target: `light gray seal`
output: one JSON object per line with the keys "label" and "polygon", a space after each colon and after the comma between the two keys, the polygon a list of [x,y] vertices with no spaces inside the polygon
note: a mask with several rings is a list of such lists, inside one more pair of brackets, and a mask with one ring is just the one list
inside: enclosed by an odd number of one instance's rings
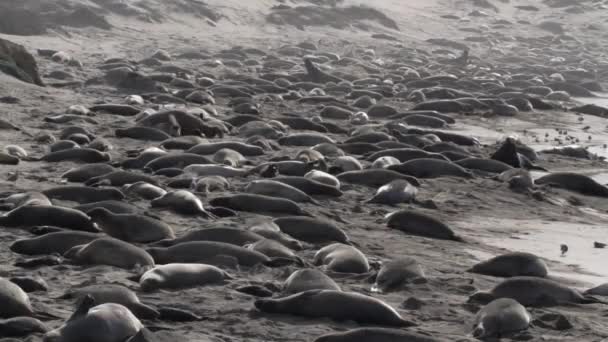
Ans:
{"label": "light gray seal", "polygon": [[214,164],[209,158],[196,154],[188,153],[180,153],[178,154],[171,154],[163,155],[152,160],[145,164],[144,169],[148,169],[153,171],[157,171],[161,169],[168,168],[179,168],[183,169],[187,166],[194,164]]}
{"label": "light gray seal", "polygon": [[493,337],[499,337],[505,334],[520,331],[527,329],[531,321],[531,317],[526,308],[515,300],[508,298],[500,298],[491,302],[482,308],[477,314],[475,318],[474,328],[472,333],[475,338],[482,339]]}
{"label": "light gray seal", "polygon": [[113,266],[125,269],[132,269],[138,267],[154,266],[154,259],[146,251],[138,247],[123,241],[117,239],[103,237],[105,238],[99,238],[85,245],[76,246],[66,252],[64,256],[69,259],[78,264],[103,265]]}
{"label": "light gray seal", "polygon": [[389,170],[395,171],[399,173],[419,178],[457,177],[468,178],[474,178],[474,175],[469,171],[457,164],[444,160],[425,158],[420,158],[418,159],[413,159],[397,165],[392,165],[387,168]]}
{"label": "light gray seal", "polygon": [[169,208],[178,213],[188,215],[200,215],[207,218],[215,218],[215,216],[204,208],[201,200],[194,194],[186,190],[178,190],[176,191],[172,191],[159,198],[152,200],[151,203],[151,207]]}
{"label": "light gray seal", "polygon": [[155,185],[159,184],[155,178],[145,175],[138,173],[122,170],[118,170],[100,176],[91,178],[84,183],[85,185],[90,186],[108,185],[111,186],[121,186],[138,182],[146,182]]}
{"label": "light gray seal", "polygon": [[0,209],[12,210],[18,207],[32,205],[37,205],[52,206],[52,204],[48,197],[43,194],[39,192],[26,192],[24,193],[20,193],[14,194],[4,198],[0,198]]}
{"label": "light gray seal", "polygon": [[288,295],[311,290],[330,290],[341,291],[339,285],[332,279],[320,270],[307,268],[295,271],[284,281],[282,293]]}
{"label": "light gray seal", "polygon": [[340,321],[354,321],[360,324],[373,324],[404,327],[415,326],[413,322],[403,319],[396,310],[380,300],[372,297],[353,292],[346,292],[331,290],[310,290],[277,299],[260,299],[254,302],[255,307],[262,312],[278,314],[288,314],[312,318],[328,318]]}
{"label": "light gray seal", "polygon": [[88,216],[80,211],[74,209],[56,206],[38,205],[33,206],[22,206],[12,210],[3,216],[0,216],[0,226],[9,227],[53,226],[62,228],[85,231],[97,232],[98,230]]}
{"label": "light gray seal", "polygon": [[448,342],[445,340],[433,337],[403,330],[387,328],[368,327],[349,330],[344,332],[332,333],[321,336],[314,340],[314,342],[394,342]]}
{"label": "light gray seal", "polygon": [[329,241],[350,244],[350,241],[346,233],[332,222],[328,220],[302,216],[288,216],[277,218],[273,221],[281,230],[283,232],[299,240],[312,243]]}
{"label": "light gray seal", "polygon": [[29,298],[27,294],[17,285],[5,278],[0,277],[0,300],[3,304],[0,308],[0,317],[5,318],[9,318],[21,316],[28,316],[30,317],[34,315],[34,311]]}
{"label": "light gray seal", "polygon": [[391,170],[393,167],[399,165],[388,166],[388,169],[368,169],[356,171],[351,171],[338,174],[336,178],[342,182],[363,185],[373,187],[378,187],[397,179],[403,179],[416,186],[420,186],[420,182],[415,177]]}
{"label": "light gray seal", "polygon": [[185,152],[201,155],[212,155],[223,149],[230,149],[235,151],[245,156],[260,156],[265,154],[264,150],[260,147],[255,145],[246,144],[241,142],[235,141],[219,141],[221,142],[208,143],[210,142],[201,143],[190,148]]}
{"label": "light gray seal", "polygon": [[416,198],[418,190],[415,186],[411,185],[407,180],[397,179],[378,188],[375,195],[365,203],[374,203],[392,205],[408,202],[413,202]]}
{"label": "light gray seal", "polygon": [[86,244],[100,237],[100,235],[88,232],[70,231],[59,231],[38,236],[33,238],[17,240],[10,246],[10,250],[16,253],[28,255],[55,254],[55,253],[63,255],[66,252],[75,246]]}
{"label": "light gray seal", "polygon": [[34,158],[30,158],[33,160],[39,160],[49,162],[56,162],[69,161],[87,163],[94,163],[107,162],[111,160],[111,158],[109,154],[105,152],[101,152],[97,150],[88,148],[70,148],[72,149],[58,150],[60,151],[51,152],[38,159]]}
{"label": "light gray seal", "polygon": [[191,263],[171,263],[164,265],[158,265],[151,269],[146,271],[139,279],[140,288],[147,292],[162,289],[184,289],[215,284],[223,284],[228,280],[234,278],[224,271],[212,265]]}
{"label": "light gray seal", "polygon": [[425,214],[411,210],[400,210],[387,215],[388,220],[387,224],[389,228],[397,229],[406,233],[421,236],[439,239],[463,242],[463,239],[459,236],[447,225],[435,218]]}
{"label": "light gray seal", "polygon": [[314,199],[302,191],[287,184],[275,181],[273,180],[264,179],[260,180],[253,180],[248,183],[243,190],[247,193],[284,198],[296,202],[304,202],[318,204]]}
{"label": "light gray seal", "polygon": [[469,299],[470,302],[488,303],[497,298],[510,298],[516,300],[522,305],[535,307],[546,306],[550,306],[562,304],[595,304],[597,303],[608,304],[600,300],[589,295],[583,295],[577,290],[558,283],[553,280],[544,278],[519,276],[506,279],[487,292],[478,292],[472,295]]}
{"label": "light gray seal", "polygon": [[372,287],[372,292],[377,292],[384,293],[396,290],[403,286],[405,283],[419,281],[426,278],[423,269],[416,259],[409,257],[401,257],[383,264]]}
{"label": "light gray seal", "polygon": [[365,255],[359,250],[351,246],[339,243],[335,243],[324,247],[315,254],[313,261],[314,265],[324,265],[331,271],[341,273],[367,273],[370,269],[369,263]]}
{"label": "light gray seal", "polygon": [[244,247],[263,254],[271,258],[282,258],[287,259],[298,260],[298,263],[303,264],[305,262],[290,249],[284,245],[274,240],[270,239],[262,239],[255,242],[245,245]]}
{"label": "light gray seal", "polygon": [[608,197],[608,187],[600,184],[588,176],[570,172],[557,172],[540,177],[533,182],[538,185],[549,185],[572,191],[578,192],[585,195],[604,197]]}
{"label": "light gray seal", "polygon": [[73,168],[64,173],[61,178],[65,179],[69,182],[84,182],[92,178],[107,174],[117,170],[112,166],[105,163],[95,163],[83,165],[79,167]]}
{"label": "light gray seal", "polygon": [[468,270],[469,272],[499,277],[529,276],[534,277],[546,277],[548,273],[548,269],[544,261],[534,254],[522,252],[513,252],[511,253],[503,254],[477,264]]}
{"label": "light gray seal", "polygon": [[333,186],[321,183],[317,181],[303,177],[293,176],[281,176],[277,177],[274,177],[273,180],[287,184],[292,186],[302,191],[311,196],[316,195],[322,195],[338,197],[342,196],[343,193],[337,188]]}
{"label": "light gray seal", "polygon": [[169,247],[181,243],[197,241],[212,241],[233,244],[233,245],[242,246],[248,243],[252,243],[264,239],[264,237],[251,231],[234,228],[224,227],[211,227],[213,228],[208,228],[193,230],[188,232],[184,235],[174,239],[166,239],[154,244],[154,246]]}
{"label": "light gray seal", "polygon": [[95,208],[87,213],[98,226],[103,231],[110,236],[127,242],[146,243],[175,238],[175,235],[171,226],[164,222],[148,216],[135,214],[116,214],[104,208]]}
{"label": "light gray seal", "polygon": [[139,181],[132,184],[125,184],[122,188],[123,192],[128,195],[132,195],[133,194],[144,199],[150,200],[158,198],[163,196],[168,192],[163,189],[159,187],[149,183],[143,181]]}
{"label": "light gray seal", "polygon": [[238,194],[230,196],[217,197],[208,202],[213,206],[223,207],[239,211],[243,211],[259,213],[289,214],[294,215],[305,215],[306,213],[298,204],[293,201],[287,199],[261,195],[253,194]]}
{"label": "light gray seal", "polygon": [[125,286],[113,284],[101,284],[97,285],[91,285],[76,289],[71,289],[58,298],[63,299],[74,299],[79,303],[85,296],[91,296],[97,304],[112,303],[120,304],[126,307],[139,318],[144,319],[153,319],[158,318],[159,312],[155,309],[142,303],[136,294]]}

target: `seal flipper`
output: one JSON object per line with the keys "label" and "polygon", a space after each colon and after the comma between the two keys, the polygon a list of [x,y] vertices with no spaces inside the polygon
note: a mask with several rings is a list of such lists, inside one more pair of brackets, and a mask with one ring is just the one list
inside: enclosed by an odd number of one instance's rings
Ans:
{"label": "seal flipper", "polygon": [[83,316],[87,314],[90,308],[94,307],[96,302],[93,296],[89,294],[88,294],[80,298],[76,311],[69,317],[70,318],[66,321],[69,322]]}

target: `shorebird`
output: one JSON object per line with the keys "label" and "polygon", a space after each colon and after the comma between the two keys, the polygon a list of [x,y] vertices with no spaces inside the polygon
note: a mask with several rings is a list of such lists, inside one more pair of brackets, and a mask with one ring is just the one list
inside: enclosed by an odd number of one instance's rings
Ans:
{"label": "shorebird", "polygon": [[568,246],[565,244],[561,244],[561,255],[562,257],[565,256],[565,255],[568,251]]}

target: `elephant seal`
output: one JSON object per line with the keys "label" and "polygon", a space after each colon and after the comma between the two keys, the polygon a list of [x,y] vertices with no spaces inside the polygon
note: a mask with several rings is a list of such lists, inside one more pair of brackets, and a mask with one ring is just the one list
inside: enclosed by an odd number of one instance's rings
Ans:
{"label": "elephant seal", "polygon": [[341,291],[339,285],[332,279],[320,270],[307,268],[295,271],[284,281],[282,293],[288,295],[302,292],[310,290],[330,290]]}
{"label": "elephant seal", "polygon": [[546,277],[548,273],[547,267],[544,261],[534,254],[522,252],[513,252],[511,253],[503,254],[477,264],[468,270],[468,272],[500,277],[530,276],[531,277]]}
{"label": "elephant seal", "polygon": [[91,178],[84,183],[85,185],[90,186],[108,185],[111,186],[121,186],[138,182],[146,182],[155,185],[159,184],[155,178],[145,175],[128,171],[122,170],[118,170],[96,177]]}
{"label": "elephant seal", "polygon": [[296,202],[306,202],[315,204],[319,204],[308,195],[302,191],[287,184],[271,180],[253,180],[248,183],[243,190],[247,193],[284,198]]}
{"label": "elephant seal", "polygon": [[328,318],[339,321],[354,321],[361,324],[373,324],[404,327],[415,326],[413,322],[403,319],[396,310],[378,299],[357,293],[331,290],[309,290],[278,299],[260,299],[254,302],[255,307],[262,312],[280,314],[288,314],[312,318]]}
{"label": "elephant seal", "polygon": [[212,143],[207,142],[196,145],[187,150],[186,152],[201,155],[212,155],[223,149],[229,149],[237,152],[244,156],[252,157],[253,156],[260,156],[265,154],[264,150],[261,147],[240,142],[236,141],[222,141],[218,142]]}
{"label": "elephant seal", "polygon": [[497,160],[480,158],[466,158],[454,162],[454,163],[463,167],[470,170],[475,170],[492,173],[502,173],[513,168],[509,165]]}
{"label": "elephant seal", "polygon": [[14,194],[4,198],[0,199],[0,209],[4,210],[5,209],[10,210],[14,209],[18,207],[32,205],[41,206],[39,205],[48,206],[52,206],[51,201],[43,194],[39,192],[26,192],[24,193],[20,193]]}
{"label": "elephant seal", "polygon": [[518,155],[516,142],[514,138],[508,136],[505,140],[497,150],[497,151],[492,154],[491,159],[499,161],[516,168],[522,167],[520,159]]}
{"label": "elephant seal", "polygon": [[365,158],[369,161],[374,161],[382,157],[392,157],[398,159],[402,163],[410,160],[423,158],[427,158],[443,160],[447,160],[447,158],[438,153],[429,152],[421,149],[411,148],[396,148],[392,149],[386,149],[373,153]]}
{"label": "elephant seal", "polygon": [[531,317],[525,307],[515,300],[508,298],[499,298],[489,303],[478,312],[475,318],[474,328],[472,333],[475,338],[482,339],[493,337],[500,337],[506,333],[510,333],[520,331],[527,329],[531,321]]}
{"label": "elephant seal", "polygon": [[370,269],[368,261],[364,254],[354,247],[340,243],[335,243],[324,247],[315,254],[313,261],[314,265],[324,265],[331,271],[341,273],[367,273]]}
{"label": "elephant seal", "polygon": [[330,221],[311,217],[299,216],[287,216],[274,219],[274,223],[279,227],[281,231],[299,240],[312,243],[329,241],[350,244],[350,240],[345,232]]}
{"label": "elephant seal", "polygon": [[458,165],[448,161],[436,159],[424,158],[418,158],[420,159],[415,159],[396,165],[391,165],[386,169],[403,174],[419,178],[457,177],[470,178],[474,178],[474,175],[469,171]]}
{"label": "elephant seal", "polygon": [[280,243],[293,250],[302,250],[303,247],[301,242],[285,233],[283,233],[278,225],[272,221],[265,221],[258,222],[251,226],[248,230],[261,236],[265,238],[274,240]]}
{"label": "elephant seal", "polygon": [[368,327],[349,330],[343,332],[326,334],[315,339],[313,342],[360,342],[362,341],[369,342],[447,342],[445,340],[398,329]]}
{"label": "elephant seal", "polygon": [[213,156],[212,160],[218,164],[222,164],[233,167],[238,167],[252,163],[245,158],[242,154],[234,150],[226,148],[224,148],[217,151]]}
{"label": "elephant seal", "polygon": [[161,156],[154,159],[150,161],[144,165],[144,169],[155,171],[166,168],[171,168],[175,167],[184,169],[187,166],[194,164],[214,164],[209,158],[196,154],[188,153],[180,153],[178,154],[170,154]]}
{"label": "elephant seal", "polygon": [[553,186],[567,190],[581,193],[581,194],[600,197],[608,197],[608,187],[600,184],[591,178],[587,176],[571,172],[556,172],[540,177],[533,182],[538,185],[548,185]]}
{"label": "elephant seal", "polygon": [[158,265],[151,269],[146,271],[139,279],[140,288],[144,291],[148,292],[163,289],[184,289],[214,284],[222,284],[227,280],[232,279],[232,276],[215,266],[205,264],[185,263],[172,263],[164,265]]}
{"label": "elephant seal", "polygon": [[117,170],[112,166],[105,163],[95,163],[91,164],[86,164],[82,166],[70,169],[61,176],[62,179],[65,179],[69,182],[84,182],[92,178],[107,174]]}
{"label": "elephant seal", "polygon": [[405,175],[399,172],[389,170],[392,166],[387,169],[368,169],[357,171],[351,171],[338,174],[337,177],[341,182],[363,185],[373,187],[378,187],[387,184],[387,183],[397,179],[403,179],[416,186],[420,186],[420,182],[416,178],[409,175]]}
{"label": "elephant seal", "polygon": [[469,302],[479,302],[484,304],[488,303],[497,298],[510,298],[515,300],[522,305],[535,307],[548,306],[563,304],[593,304],[597,303],[608,304],[598,299],[588,295],[583,295],[579,291],[560,284],[550,279],[544,278],[519,276],[506,279],[487,292],[478,292],[469,297]]}
{"label": "elephant seal", "polygon": [[196,241],[181,243],[167,248],[155,247],[147,249],[148,253],[153,256],[154,260],[159,264],[182,263],[203,263],[216,264],[225,262],[226,258],[232,259],[236,264],[251,267],[260,264],[268,264],[271,260],[266,255],[246,248],[226,243],[210,241]]}
{"label": "elephant seal", "polygon": [[115,136],[119,138],[130,138],[135,140],[152,141],[164,141],[171,138],[171,136],[165,132],[159,129],[151,127],[138,126],[134,126],[123,129],[115,129]]}
{"label": "elephant seal", "polygon": [[159,312],[153,308],[140,302],[140,300],[136,294],[125,286],[112,284],[101,284],[99,285],[92,285],[76,289],[69,290],[59,297],[61,299],[75,299],[79,303],[85,296],[91,296],[97,304],[113,303],[120,304],[126,307],[139,318],[144,319],[153,319],[158,318]]}
{"label": "elephant seal", "polygon": [[272,179],[276,181],[287,184],[296,188],[311,196],[316,195],[323,195],[327,196],[340,197],[343,193],[337,188],[333,186],[322,183],[309,178],[294,176],[279,176]]}
{"label": "elephant seal", "polygon": [[70,231],[59,231],[28,239],[23,239],[15,241],[10,247],[10,250],[16,253],[28,255],[54,254],[56,253],[62,255],[70,249],[75,246],[86,244],[100,237],[100,235],[88,232]]}
{"label": "elephant seal", "polygon": [[193,230],[178,238],[162,240],[154,244],[154,246],[167,247],[182,243],[197,241],[212,241],[233,244],[233,245],[242,246],[248,243],[252,243],[264,239],[264,237],[251,231],[234,228],[222,227],[217,227],[215,228],[208,228]]}
{"label": "elephant seal", "polygon": [[87,244],[74,247],[66,252],[64,256],[69,259],[78,264],[105,265],[126,269],[132,269],[136,267],[154,266],[154,259],[145,250],[123,241],[113,238],[105,237],[94,240]]}
{"label": "elephant seal", "polygon": [[121,200],[127,197],[119,190],[112,188],[94,188],[86,186],[62,186],[53,188],[41,191],[46,197],[52,200],[59,200],[75,202],[80,204],[103,201],[110,200]]}
{"label": "elephant seal", "polygon": [[146,243],[153,242],[165,239],[173,239],[175,235],[171,226],[161,221],[148,216],[133,214],[116,214],[104,208],[95,208],[87,213],[91,218],[104,232],[110,236],[127,242]]}
{"label": "elephant seal", "polygon": [[28,316],[30,317],[34,315],[34,311],[30,302],[28,295],[17,285],[5,278],[0,277],[0,300],[3,304],[0,308],[0,317],[5,318],[9,318],[21,316]]}
{"label": "elephant seal", "polygon": [[[24,338],[29,335],[39,333],[47,333],[49,330],[46,325],[37,319],[30,317],[26,317],[23,316],[19,317],[15,317],[7,319],[0,320],[0,329],[3,337],[19,337]],[[2,339],[6,342],[13,341],[10,339]],[[21,341],[20,339],[15,341]]]}
{"label": "elephant seal", "polygon": [[56,162],[69,161],[87,163],[94,163],[107,162],[111,160],[111,158],[109,154],[105,152],[101,152],[97,150],[88,148],[70,148],[72,149],[58,150],[60,151],[51,152],[38,159],[34,158],[31,158],[32,160],[37,161]]}
{"label": "elephant seal", "polygon": [[35,206],[22,206],[12,210],[4,215],[0,217],[0,226],[11,227],[51,226],[69,229],[94,232],[98,231],[89,217],[80,211],[74,209],[56,206],[37,205]]}
{"label": "elephant seal", "polygon": [[143,324],[133,314],[129,309],[122,305],[114,303],[108,303],[96,305],[94,299],[90,296],[86,296],[81,302],[80,306],[68,321],[58,328],[47,333],[43,337],[43,342],[79,342],[83,341],[96,342],[123,342],[136,334],[143,328]]}
{"label": "elephant seal", "polygon": [[304,261],[298,256],[290,249],[284,245],[274,240],[270,239],[262,239],[255,242],[245,245],[244,247],[263,254],[271,258],[281,258],[288,259],[297,260],[299,264],[304,264]]}
{"label": "elephant seal", "polygon": [[304,178],[310,179],[326,185],[334,187],[338,189],[340,188],[340,181],[334,176],[323,171],[317,170],[312,170],[310,171],[304,175]]}
{"label": "elephant seal", "polygon": [[288,146],[292,146],[311,147],[323,143],[328,143],[335,144],[335,141],[325,135],[321,133],[315,133],[312,132],[308,133],[293,133],[289,135],[282,137],[277,140],[280,145]]}
{"label": "elephant seal", "polygon": [[374,160],[370,168],[375,169],[384,169],[391,165],[396,165],[401,163],[398,159],[390,156],[386,156],[382,157],[377,158],[379,159]]}
{"label": "elephant seal", "polygon": [[137,212],[139,209],[131,204],[121,201],[108,200],[108,201],[94,202],[80,205],[73,208],[74,209],[84,212],[85,214],[89,211],[95,208],[103,208],[108,210],[113,213],[118,214],[129,214]]}
{"label": "elephant seal", "polygon": [[244,211],[258,213],[273,213],[280,214],[303,215],[307,214],[298,204],[291,200],[268,196],[253,194],[238,194],[231,196],[217,197],[208,202],[213,206],[223,207],[239,211]]}
{"label": "elephant seal", "polygon": [[608,283],[605,283],[585,291],[584,294],[587,295],[591,295],[608,296]]}
{"label": "elephant seal", "polygon": [[401,203],[414,201],[418,191],[418,189],[407,181],[402,179],[396,179],[380,187],[372,198],[366,201],[366,203],[374,203],[391,205],[395,205]]}
{"label": "elephant seal", "polygon": [[169,208],[178,213],[188,215],[200,215],[206,218],[215,218],[216,216],[208,211],[204,208],[201,200],[197,196],[190,192],[185,190],[179,190],[175,191],[172,191],[159,198],[152,200],[150,205],[153,207],[161,207]]}
{"label": "elephant seal", "polygon": [[456,235],[454,231],[447,225],[435,218],[428,215],[410,210],[400,210],[387,215],[388,222],[387,223],[388,227],[400,230],[406,233],[426,237],[463,242],[462,238]]}
{"label": "elephant seal", "polygon": [[407,282],[414,281],[421,279],[425,279],[425,275],[423,269],[416,259],[409,257],[401,257],[383,264],[376,278],[376,280],[372,288],[372,292],[384,293],[398,289]]}
{"label": "elephant seal", "polygon": [[140,181],[132,184],[125,184],[122,188],[123,192],[128,195],[133,194],[144,199],[150,200],[162,197],[167,193],[164,189],[144,181]]}
{"label": "elephant seal", "polygon": [[244,177],[248,176],[251,172],[250,170],[223,165],[212,165],[196,164],[192,164],[187,166],[183,170],[184,174],[196,177],[214,176],[229,177]]}

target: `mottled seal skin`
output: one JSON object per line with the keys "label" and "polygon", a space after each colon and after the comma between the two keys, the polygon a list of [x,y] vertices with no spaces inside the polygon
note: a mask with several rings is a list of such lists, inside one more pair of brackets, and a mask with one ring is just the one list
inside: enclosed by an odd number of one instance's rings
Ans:
{"label": "mottled seal skin", "polygon": [[262,312],[280,314],[288,314],[312,318],[328,318],[340,321],[354,321],[361,324],[376,324],[380,325],[405,327],[417,325],[414,323],[403,319],[396,310],[378,299],[353,292],[346,292],[331,290],[309,290],[278,299],[260,299],[254,302],[255,307]]}
{"label": "mottled seal skin", "polygon": [[590,177],[572,172],[556,172],[539,178],[534,181],[536,185],[549,185],[576,192],[586,195],[601,197],[608,197],[608,188],[605,186],[598,183]]}
{"label": "mottled seal skin", "polygon": [[558,283],[550,279],[544,278],[519,276],[506,279],[487,292],[478,292],[474,294],[469,298],[469,302],[477,302],[485,304],[497,298],[510,298],[515,300],[522,305],[535,307],[550,306],[562,304],[593,304],[597,303],[608,304],[598,299],[588,295],[583,295],[577,290]]}
{"label": "mottled seal skin", "polygon": [[420,186],[420,182],[415,177],[387,169],[364,169],[366,170],[344,172],[335,176],[342,182],[363,185],[374,187],[378,187],[397,179],[403,179],[416,186]]}
{"label": "mottled seal skin", "polygon": [[365,203],[374,203],[391,205],[395,205],[400,203],[411,202],[415,200],[418,190],[415,186],[411,185],[408,181],[400,179],[396,179],[380,187],[374,196]]}
{"label": "mottled seal skin", "polygon": [[393,165],[386,168],[389,170],[419,178],[431,178],[446,177],[453,176],[451,177],[473,178],[473,174],[469,171],[458,165],[451,162],[442,160],[425,158],[421,158],[417,159],[414,159],[398,165]]}
{"label": "mottled seal skin", "polygon": [[376,278],[375,284],[372,287],[372,292],[378,292],[382,293],[397,290],[406,283],[419,279],[424,279],[425,275],[423,269],[416,259],[409,257],[401,257],[383,264]]}
{"label": "mottled seal skin", "polygon": [[388,221],[387,225],[391,228],[400,230],[409,234],[446,240],[450,240],[462,242],[462,238],[456,235],[454,231],[447,225],[435,218],[425,214],[411,210],[401,210],[387,215]]}
{"label": "mottled seal skin", "polygon": [[474,337],[479,339],[493,337],[499,337],[505,334],[520,331],[527,329],[531,321],[531,317],[526,308],[515,300],[508,298],[499,298],[489,303],[478,312],[475,318],[474,328],[472,333]]}
{"label": "mottled seal skin", "polygon": [[12,210],[3,216],[0,216],[0,226],[11,227],[51,226],[59,227],[68,229],[97,232],[98,230],[88,216],[80,211],[74,209],[56,206],[38,205],[34,206],[22,206]]}
{"label": "mottled seal skin", "polygon": [[93,188],[85,186],[61,186],[41,191],[43,194],[52,200],[60,200],[76,202],[81,204],[111,200],[122,200],[126,197],[120,190],[112,188]]}
{"label": "mottled seal skin", "polygon": [[88,164],[75,168],[70,169],[61,176],[61,178],[65,179],[69,182],[84,182],[92,178],[107,174],[117,170],[112,166],[105,163],[95,163],[91,164]]}
{"label": "mottled seal skin", "polygon": [[222,227],[218,227],[214,228],[208,228],[193,230],[178,238],[162,240],[152,245],[156,246],[169,247],[181,243],[197,241],[212,241],[232,244],[234,245],[241,246],[264,239],[264,237],[255,233],[255,232],[234,228]]}
{"label": "mottled seal skin", "polygon": [[371,327],[367,328],[361,328],[349,330],[342,332],[326,334],[315,339],[314,342],[395,342],[448,342],[445,340],[436,338],[407,331],[388,328],[382,328]]}
{"label": "mottled seal skin", "polygon": [[3,304],[0,308],[0,317],[5,318],[10,318],[20,316],[32,316],[34,312],[27,294],[18,286],[7,279],[0,277],[0,300]]}
{"label": "mottled seal skin", "polygon": [[126,269],[132,269],[136,267],[154,266],[154,259],[145,250],[123,241],[117,239],[104,237],[96,239],[85,245],[76,246],[69,250],[64,255],[65,257],[71,259],[78,264],[101,265],[106,265]]}
{"label": "mottled seal skin", "polygon": [[162,289],[184,289],[215,284],[223,284],[228,280],[233,278],[229,274],[217,267],[205,264],[200,264],[170,263],[172,264],[159,265],[145,272],[139,279],[140,288],[147,292]]}
{"label": "mottled seal skin", "polygon": [[513,168],[509,165],[497,160],[480,158],[465,158],[467,159],[462,159],[455,162],[454,163],[463,167],[467,169],[473,170],[477,170],[492,173],[500,173],[509,170]]}
{"label": "mottled seal skin", "polygon": [[148,216],[133,214],[116,214],[106,209],[97,207],[87,213],[100,229],[110,236],[127,242],[142,243],[146,243],[158,241],[165,239],[173,239],[175,235],[171,226],[159,220]]}
{"label": "mottled seal skin", "polygon": [[222,197],[217,197],[209,201],[210,205],[215,206],[223,207],[239,211],[255,212],[262,213],[275,213],[297,215],[306,215],[305,211],[296,203],[287,199],[261,195],[253,194],[237,194],[237,195]]}
{"label": "mottled seal skin", "polygon": [[279,176],[272,179],[292,186],[302,191],[311,196],[316,195],[324,195],[328,196],[339,197],[343,194],[338,188],[310,179],[304,177],[292,176]]}
{"label": "mottled seal skin", "polygon": [[299,216],[287,216],[274,219],[274,223],[285,233],[299,240],[312,243],[329,241],[350,244],[350,240],[345,232],[333,223],[330,221],[311,217]]}
{"label": "mottled seal skin", "polygon": [[159,264],[182,263],[207,263],[212,264],[225,261],[222,258],[218,259],[218,256],[227,257],[232,259],[239,265],[247,266],[251,267],[260,264],[264,264],[270,261],[270,258],[261,253],[250,250],[246,248],[226,243],[210,241],[196,241],[182,243],[166,248],[156,247],[147,249],[148,253],[153,256],[155,261]]}
{"label": "mottled seal skin", "polygon": [[93,149],[85,148],[73,148],[71,149],[62,150],[49,153],[43,156],[40,160],[48,162],[53,162],[70,161],[88,163],[94,163],[107,162],[111,160],[111,158],[109,154],[105,152],[101,152],[97,150]]}
{"label": "mottled seal skin", "polygon": [[544,261],[534,254],[521,252],[513,252],[511,253],[503,254],[477,264],[468,270],[468,272],[500,277],[530,276],[533,277],[546,277],[548,273],[547,267]]}
{"label": "mottled seal skin", "polygon": [[45,234],[34,238],[17,240],[10,247],[12,252],[29,255],[52,254],[63,254],[73,247],[76,246],[86,244],[100,237],[100,235],[88,232],[68,231],[62,231]]}
{"label": "mottled seal skin", "polygon": [[362,252],[352,246],[339,243],[335,243],[324,247],[317,252],[314,257],[313,262],[316,266],[325,265],[329,271],[343,273],[367,273],[370,269],[368,260]]}
{"label": "mottled seal skin", "polygon": [[304,192],[287,184],[271,180],[253,180],[248,183],[243,190],[247,193],[284,198],[296,202],[304,202],[317,204],[317,202]]}
{"label": "mottled seal skin", "polygon": [[45,334],[42,340],[44,342],[79,342],[83,341],[96,342],[122,342],[135,335],[138,331],[142,329],[143,325],[128,308],[122,305],[114,303],[104,303],[96,306],[89,304],[90,308],[86,308],[79,307],[74,315],[62,326]]}
{"label": "mottled seal skin", "polygon": [[302,292],[310,290],[330,290],[341,291],[339,285],[332,279],[320,270],[308,268],[310,269],[302,269],[294,272],[284,281],[282,293],[288,295]]}
{"label": "mottled seal skin", "polygon": [[145,304],[141,303],[136,293],[121,285],[111,284],[100,284],[98,285],[92,285],[76,289],[69,290],[60,297],[60,299],[76,299],[77,302],[81,301],[87,295],[91,296],[97,304],[112,303],[120,304],[126,307],[135,314],[138,318],[145,319],[153,319],[158,318],[159,314],[157,310]]}

